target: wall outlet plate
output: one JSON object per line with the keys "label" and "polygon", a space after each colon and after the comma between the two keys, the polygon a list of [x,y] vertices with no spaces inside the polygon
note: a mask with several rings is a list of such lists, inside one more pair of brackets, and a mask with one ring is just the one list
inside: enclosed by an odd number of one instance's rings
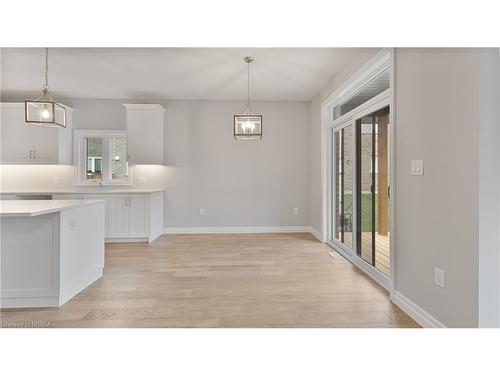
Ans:
{"label": "wall outlet plate", "polygon": [[200,216],[204,216],[205,214],[205,209],[201,208],[199,210],[199,214]]}
{"label": "wall outlet plate", "polygon": [[424,174],[424,169],[423,160],[411,160],[411,175],[419,176]]}
{"label": "wall outlet plate", "polygon": [[442,288],[445,288],[445,271],[437,267],[435,267],[435,284]]}
{"label": "wall outlet plate", "polygon": [[293,208],[293,213],[294,215],[298,215],[299,213],[299,208]]}

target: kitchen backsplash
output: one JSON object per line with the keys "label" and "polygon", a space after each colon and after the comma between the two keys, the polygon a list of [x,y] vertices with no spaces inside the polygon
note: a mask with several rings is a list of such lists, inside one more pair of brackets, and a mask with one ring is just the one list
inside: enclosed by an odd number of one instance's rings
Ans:
{"label": "kitchen backsplash", "polygon": [[[16,191],[59,190],[74,189],[74,166],[54,165],[0,165],[0,186],[2,191]],[[131,168],[132,178],[132,184],[131,188],[166,188],[168,167],[155,165],[138,165]]]}

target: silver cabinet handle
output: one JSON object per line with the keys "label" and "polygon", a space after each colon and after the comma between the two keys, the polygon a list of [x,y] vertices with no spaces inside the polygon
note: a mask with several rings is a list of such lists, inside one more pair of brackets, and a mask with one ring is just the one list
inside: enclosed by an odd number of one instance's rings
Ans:
{"label": "silver cabinet handle", "polygon": [[30,150],[29,154],[29,158],[31,161],[32,157],[32,152],[34,151]]}
{"label": "silver cabinet handle", "polygon": [[37,151],[35,150],[33,151],[34,157],[32,158],[36,159],[37,157]]}

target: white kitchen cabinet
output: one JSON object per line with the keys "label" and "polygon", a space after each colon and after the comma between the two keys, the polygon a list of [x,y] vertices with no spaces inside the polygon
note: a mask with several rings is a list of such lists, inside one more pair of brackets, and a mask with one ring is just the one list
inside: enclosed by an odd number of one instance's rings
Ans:
{"label": "white kitchen cabinet", "polygon": [[66,117],[67,128],[47,128],[34,126],[25,122],[24,103],[5,103],[0,103],[1,162],[3,164],[72,164],[72,147],[71,136],[72,108],[66,107]]}
{"label": "white kitchen cabinet", "polygon": [[128,202],[128,196],[119,194],[121,195],[112,195],[108,197],[109,205],[109,231],[106,235],[107,238],[125,238],[129,237],[128,226],[129,214],[127,202]]}
{"label": "white kitchen cabinet", "polygon": [[130,195],[128,198],[128,232],[130,237],[143,237],[147,236],[148,232],[149,222],[150,220],[148,206],[148,196],[144,195],[140,195]]}
{"label": "white kitchen cabinet", "polygon": [[163,191],[149,193],[134,193],[128,194],[120,193],[116,194],[104,193],[80,194],[53,194],[52,199],[102,199],[106,201],[105,208],[105,232],[106,242],[151,242],[163,233]]}
{"label": "white kitchen cabinet", "polygon": [[164,115],[165,109],[161,106],[157,104],[123,104],[126,108],[126,124],[128,143],[128,159],[131,164],[156,164],[160,165],[164,164]]}

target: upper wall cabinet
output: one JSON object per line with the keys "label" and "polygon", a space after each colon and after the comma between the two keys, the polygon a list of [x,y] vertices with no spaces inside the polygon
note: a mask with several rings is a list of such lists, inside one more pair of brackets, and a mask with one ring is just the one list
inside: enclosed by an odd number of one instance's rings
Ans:
{"label": "upper wall cabinet", "polygon": [[155,104],[123,104],[126,108],[126,124],[128,143],[128,154],[130,164],[164,164],[164,114],[165,110],[162,106]]}
{"label": "upper wall cabinet", "polygon": [[0,121],[1,149],[0,160],[1,164],[72,164],[72,108],[66,107],[66,128],[45,128],[32,125],[25,122],[24,103],[0,103]]}

